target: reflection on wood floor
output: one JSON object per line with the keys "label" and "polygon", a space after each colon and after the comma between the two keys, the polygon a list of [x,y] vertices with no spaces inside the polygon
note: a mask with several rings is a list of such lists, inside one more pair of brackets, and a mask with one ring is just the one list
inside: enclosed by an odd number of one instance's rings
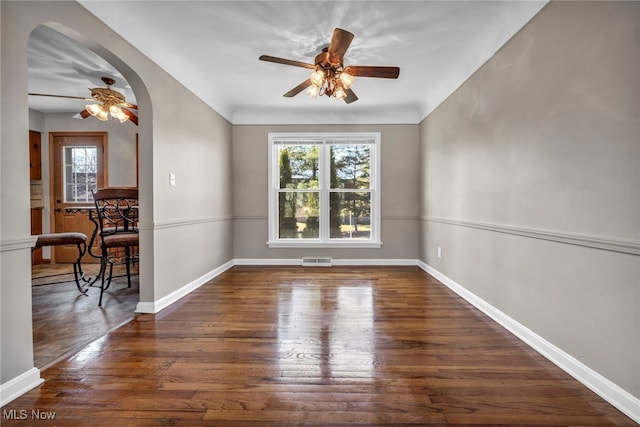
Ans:
{"label": "reflection on wood floor", "polygon": [[[119,267],[114,273],[114,278],[111,286],[105,294],[102,308],[97,306],[100,292],[99,287],[90,287],[86,296],[79,293],[73,278],[73,270],[71,264],[45,264],[32,267],[32,295],[34,354],[34,366],[42,369],[64,356],[76,352],[91,342],[99,338],[115,327],[133,318],[138,299],[138,274],[132,275],[132,287],[128,289],[126,279]],[[97,263],[84,266],[89,276],[96,275],[98,268]]]}
{"label": "reflection on wood floor", "polygon": [[[241,267],[237,265],[155,315],[141,314],[75,354],[41,372],[46,382],[2,408],[3,415],[35,410],[55,414],[55,426],[229,426],[358,425],[555,426],[636,426],[636,424],[417,267],[315,268],[293,267]],[[3,419],[3,427],[25,425],[23,420]],[[78,319],[77,327],[93,323]],[[109,316],[110,299],[103,314]]]}

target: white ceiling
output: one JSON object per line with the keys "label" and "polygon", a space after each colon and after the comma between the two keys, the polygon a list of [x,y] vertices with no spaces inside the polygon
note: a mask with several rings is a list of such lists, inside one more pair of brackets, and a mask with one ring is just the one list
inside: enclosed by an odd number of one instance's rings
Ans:
{"label": "white ceiling", "polygon": [[[78,0],[82,5],[232,123],[418,123],[450,95],[543,7],[546,1],[168,1],[112,1]],[[32,35],[29,45],[29,92],[87,96],[89,87],[103,86],[100,76],[116,78],[115,88],[124,92],[129,102],[135,102],[135,98],[122,77],[105,61],[65,37],[46,27],[39,27]],[[352,88],[360,100],[350,104],[324,97],[312,100],[303,92],[293,98],[283,98],[283,94],[306,79],[310,73],[306,69],[259,61],[258,57],[264,54],[311,63],[318,52],[328,44],[335,26],[354,33],[355,37],[344,59],[345,65],[367,65],[400,66],[399,79],[358,78]],[[30,97],[30,107],[45,112],[77,112],[84,107],[83,101]]]}

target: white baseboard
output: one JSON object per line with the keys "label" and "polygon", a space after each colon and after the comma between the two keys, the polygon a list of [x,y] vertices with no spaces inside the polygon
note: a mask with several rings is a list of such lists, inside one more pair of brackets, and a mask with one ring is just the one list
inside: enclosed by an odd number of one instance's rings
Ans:
{"label": "white baseboard", "polygon": [[[332,264],[335,266],[413,266],[417,265],[417,259],[350,259],[332,258]],[[253,265],[274,266],[300,266],[302,263],[302,258],[268,259],[258,259],[240,258],[234,260],[235,265],[245,265],[249,266]]]}
{"label": "white baseboard", "polygon": [[[136,313],[144,313],[153,314],[157,313],[206,283],[207,282],[235,265],[242,265],[249,266],[253,265],[274,266],[299,266],[302,262],[302,258],[270,259],[257,259],[242,258],[232,260],[200,277],[168,295],[153,302],[139,302],[136,307]],[[416,265],[418,260],[412,259],[333,259],[333,264],[343,266],[354,265]]]}
{"label": "white baseboard", "polygon": [[[144,313],[153,314],[157,313],[206,283],[207,282],[235,265],[241,265],[250,266],[254,265],[271,266],[300,266],[302,262],[302,258],[270,259],[257,259],[242,258],[232,260],[189,283],[181,288],[154,302],[139,302],[136,307],[136,313]],[[417,260],[413,259],[333,259],[333,264],[336,265],[346,266],[351,265],[355,266],[360,265],[417,265]]]}
{"label": "white baseboard", "polygon": [[440,272],[422,261],[418,260],[417,265],[485,314],[502,326],[546,358],[636,422],[640,423],[640,400],[614,383],[546,340],[515,320]]}
{"label": "white baseboard", "polygon": [[300,266],[302,262],[302,258],[292,259],[257,259],[243,258],[239,258],[234,260],[234,265],[249,266],[259,265],[266,266]]}
{"label": "white baseboard", "polygon": [[4,406],[19,397],[23,394],[45,382],[40,376],[40,370],[34,367],[22,374],[14,378],[3,384],[0,384],[0,406]]}
{"label": "white baseboard", "polygon": [[[611,381],[543,338],[434,268],[420,260],[410,259],[332,259],[335,266],[360,266],[374,265],[399,266],[416,265],[437,279],[453,291],[563,370],[636,422],[640,423],[640,400]],[[135,311],[139,313],[157,313],[206,283],[235,265],[296,266],[301,265],[301,258],[271,259],[257,259],[241,258],[232,260],[215,269],[166,296],[154,302],[140,302]],[[0,396],[4,405],[43,382],[38,368],[33,369],[5,384],[0,385]]]}
{"label": "white baseboard", "polygon": [[340,266],[416,266],[418,262],[414,259],[333,259],[333,265]]}
{"label": "white baseboard", "polygon": [[206,283],[210,280],[221,274],[233,266],[234,264],[233,260],[232,260],[196,279],[173,292],[153,302],[138,302],[136,309],[136,313],[144,313],[155,314],[167,307]]}

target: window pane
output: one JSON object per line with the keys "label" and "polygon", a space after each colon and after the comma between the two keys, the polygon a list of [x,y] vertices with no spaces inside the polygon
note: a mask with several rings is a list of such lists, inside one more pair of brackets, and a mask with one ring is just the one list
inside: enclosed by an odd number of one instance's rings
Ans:
{"label": "window pane", "polygon": [[351,144],[349,145],[331,145],[331,188],[339,189],[366,189],[370,188],[371,149],[369,145],[361,145]]}
{"label": "window pane", "polygon": [[291,238],[304,239],[311,238],[315,239],[319,238],[319,193],[315,192],[280,192],[278,206],[279,212],[279,216],[278,238]]}
{"label": "window pane", "polygon": [[279,147],[279,174],[280,184],[279,188],[284,189],[315,189],[319,188],[319,177],[318,146],[302,145],[297,146],[283,146]]}
{"label": "window pane", "polygon": [[64,174],[64,200],[66,203],[83,202],[89,202],[93,200],[91,194],[97,187],[97,147],[93,146],[68,146],[64,148]]}
{"label": "window pane", "polygon": [[371,239],[371,194],[368,192],[330,192],[330,237],[341,239]]}

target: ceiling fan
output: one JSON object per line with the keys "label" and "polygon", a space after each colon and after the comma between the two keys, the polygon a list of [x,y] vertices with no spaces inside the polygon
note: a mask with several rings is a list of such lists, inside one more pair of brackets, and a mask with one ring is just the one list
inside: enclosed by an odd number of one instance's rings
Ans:
{"label": "ceiling fan", "polygon": [[351,87],[356,77],[370,77],[394,79],[398,78],[400,69],[396,67],[382,66],[350,66],[344,67],[343,58],[355,35],[338,27],[334,29],[330,45],[322,50],[315,58],[314,64],[307,63],[265,55],[260,56],[259,60],[306,68],[314,71],[309,78],[282,96],[293,97],[308,87],[307,93],[313,98],[322,95],[343,99],[348,105],[358,99]]}
{"label": "ceiling fan", "polygon": [[122,122],[129,120],[136,125],[138,125],[138,116],[129,109],[137,110],[138,106],[127,102],[123,94],[110,88],[115,83],[114,79],[107,77],[102,77],[101,79],[107,87],[105,88],[91,88],[91,98],[72,96],[32,93],[28,93],[29,96],[40,96],[77,99],[96,102],[96,104],[90,104],[86,105],[85,109],[75,115],[74,118],[82,119],[93,116],[102,121],[106,121],[110,115]]}

